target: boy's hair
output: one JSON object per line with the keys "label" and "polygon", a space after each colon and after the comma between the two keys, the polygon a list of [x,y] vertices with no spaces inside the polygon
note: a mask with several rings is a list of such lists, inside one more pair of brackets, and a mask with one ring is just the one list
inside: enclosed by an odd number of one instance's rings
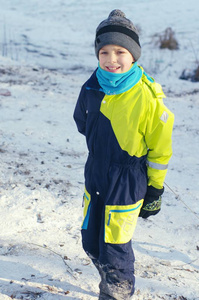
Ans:
{"label": "boy's hair", "polygon": [[121,46],[127,49],[133,56],[136,62],[138,60],[141,54],[141,47],[139,41],[138,31],[132,22],[128,19],[127,19],[125,15],[121,10],[115,9],[109,14],[108,18],[100,23],[96,30],[95,45],[95,52],[98,59],[99,55],[99,51],[103,46],[112,44]]}

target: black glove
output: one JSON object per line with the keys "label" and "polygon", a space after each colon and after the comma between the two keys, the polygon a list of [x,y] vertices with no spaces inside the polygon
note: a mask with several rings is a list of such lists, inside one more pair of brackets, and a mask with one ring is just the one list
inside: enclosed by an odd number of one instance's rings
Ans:
{"label": "black glove", "polygon": [[152,186],[148,186],[146,195],[145,196],[144,200],[143,205],[140,212],[139,217],[146,218],[147,218],[152,215],[155,215],[160,211],[161,207],[161,195],[162,195],[164,191],[164,187],[161,189],[157,189]]}

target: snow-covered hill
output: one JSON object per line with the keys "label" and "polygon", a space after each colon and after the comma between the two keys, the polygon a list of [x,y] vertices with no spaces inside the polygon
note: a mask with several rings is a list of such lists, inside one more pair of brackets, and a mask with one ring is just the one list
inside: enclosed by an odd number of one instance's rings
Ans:
{"label": "snow-covered hill", "polygon": [[[126,1],[84,0],[75,1],[67,0],[54,1],[22,0],[6,1],[0,0],[0,135],[0,284],[0,300],[15,299],[42,299],[46,300],[79,299],[98,299],[98,290],[99,276],[81,246],[80,228],[82,220],[82,196],[84,184],[83,170],[87,152],[84,138],[78,134],[72,116],[76,100],[81,86],[97,65],[93,47],[95,29],[100,21],[108,16],[111,9],[120,8],[139,27],[142,46],[142,56],[139,63],[162,85],[167,96],[165,103],[175,114],[175,123],[173,135],[173,153],[166,182],[163,206],[161,213],[146,220],[139,219],[132,243],[136,258],[136,285],[135,300],[165,299],[192,300],[199,299],[199,240],[198,236],[199,224],[199,162],[198,158],[199,140],[198,116],[199,112],[199,84],[179,79],[183,69],[196,69],[199,56],[199,27],[198,16],[199,4],[198,0],[191,0],[185,3],[177,0]],[[159,49],[157,45],[157,35],[169,27],[173,29],[179,44],[179,50],[172,51]]]}

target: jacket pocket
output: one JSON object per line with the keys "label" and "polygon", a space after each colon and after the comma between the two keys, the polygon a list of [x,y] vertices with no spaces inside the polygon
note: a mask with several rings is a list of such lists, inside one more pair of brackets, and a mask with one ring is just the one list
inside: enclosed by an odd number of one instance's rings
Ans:
{"label": "jacket pocket", "polygon": [[81,228],[83,229],[87,229],[88,225],[89,218],[90,214],[91,198],[90,194],[88,192],[85,187],[85,189],[83,197],[83,204],[84,208],[83,213],[83,222]]}
{"label": "jacket pocket", "polygon": [[143,203],[143,199],[132,205],[107,205],[105,208],[105,241],[106,243],[117,244],[121,244],[129,242],[132,238],[137,222],[137,220],[141,207]]}

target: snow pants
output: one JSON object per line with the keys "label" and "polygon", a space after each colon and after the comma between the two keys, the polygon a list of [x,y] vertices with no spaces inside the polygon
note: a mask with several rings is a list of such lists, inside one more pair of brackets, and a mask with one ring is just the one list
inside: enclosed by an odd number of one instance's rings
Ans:
{"label": "snow pants", "polygon": [[81,231],[83,248],[91,259],[98,270],[101,277],[100,288],[100,300],[108,300],[113,299],[115,300],[130,299],[134,292],[135,279],[134,274],[134,262],[135,260],[133,250],[131,245],[131,241],[141,207],[146,193],[147,185],[147,180],[145,158],[138,159],[133,157],[121,164],[117,163],[113,163],[104,171],[103,161],[96,160],[90,155],[85,166],[85,180],[84,207],[84,218]]}
{"label": "snow pants", "polygon": [[[99,300],[108,300],[113,299],[120,300],[124,299],[126,300],[130,299],[134,292],[134,285],[135,281],[134,274],[134,254],[131,245],[131,240],[126,243],[116,244],[105,242],[105,222],[107,222],[105,215],[105,206],[99,194],[92,195],[92,205],[88,205],[84,207],[86,213],[82,228],[82,238],[83,248],[87,254],[92,260],[98,270],[101,277],[101,281],[99,286],[100,290]],[[90,202],[89,200],[90,195],[85,195],[85,202]]]}

